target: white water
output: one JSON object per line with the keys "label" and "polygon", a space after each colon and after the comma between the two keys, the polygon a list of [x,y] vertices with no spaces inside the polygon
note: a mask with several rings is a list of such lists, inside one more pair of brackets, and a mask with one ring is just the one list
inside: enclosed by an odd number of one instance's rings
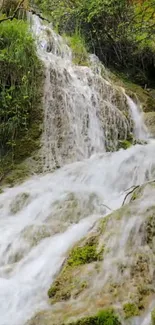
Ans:
{"label": "white water", "polygon": [[147,141],[149,136],[148,133],[148,131],[145,125],[143,120],[142,113],[140,110],[140,109],[136,104],[130,97],[126,95],[128,103],[128,104],[130,107],[131,112],[133,120],[134,120],[134,133],[137,139]]}
{"label": "white water", "polygon": [[[149,179],[155,177],[155,145],[137,146],[125,151],[121,150],[115,153],[104,153],[106,142],[110,145],[117,144],[120,129],[125,139],[130,129],[130,121],[126,119],[121,110],[115,103],[115,95],[119,93],[120,98],[124,111],[126,106],[126,98],[123,91],[116,89],[100,76],[95,75],[88,67],[73,67],[71,60],[71,51],[58,35],[42,26],[36,17],[33,32],[40,37],[38,52],[46,67],[45,94],[44,98],[45,108],[45,127],[43,139],[43,162],[46,172],[57,164],[61,166],[65,163],[89,157],[94,154],[90,159],[77,162],[65,166],[55,173],[34,177],[22,185],[11,189],[6,189],[4,193],[0,195],[0,325],[21,325],[37,311],[48,307],[47,291],[54,277],[61,266],[67,254],[68,249],[91,229],[96,220],[110,212],[105,205],[114,210],[121,206],[125,194],[125,190],[133,185],[140,184]],[[107,137],[113,133],[112,141]],[[137,124],[137,128],[141,128],[141,124]],[[63,104],[58,107],[58,102]],[[131,108],[129,104],[126,110]]]}
{"label": "white water", "polygon": [[[46,26],[41,24],[39,18],[34,16],[32,20],[32,26],[33,32],[37,40],[38,54],[45,66],[45,78],[44,97],[43,99],[45,111],[44,130],[42,141],[42,154],[44,171],[50,171],[56,166],[62,166],[68,163],[81,160],[85,158],[89,158],[92,154],[116,149],[119,141],[127,138],[132,129],[132,119],[134,120],[135,128],[135,136],[141,139],[143,125],[138,108],[128,96],[126,96],[123,89],[110,83],[105,69],[101,68],[101,64],[94,55],[90,55],[90,67],[82,66],[75,66],[72,61],[72,52],[64,40],[52,30],[50,25]],[[104,70],[104,79],[101,75],[101,70]],[[137,123],[137,116],[139,120]]]}
{"label": "white water", "polygon": [[118,152],[110,154],[100,154],[82,162],[71,164],[52,174],[40,177],[34,177],[29,181],[18,187],[6,190],[5,193],[0,195],[0,302],[0,325],[23,325],[25,321],[33,315],[37,310],[42,309],[47,305],[47,291],[51,283],[54,276],[59,269],[67,253],[67,250],[78,240],[84,236],[98,218],[102,217],[109,212],[104,203],[112,209],[120,207],[122,203],[124,195],[124,191],[131,186],[142,183],[147,179],[155,177],[155,146],[152,144],[145,146],[136,146],[126,151],[122,150]]}

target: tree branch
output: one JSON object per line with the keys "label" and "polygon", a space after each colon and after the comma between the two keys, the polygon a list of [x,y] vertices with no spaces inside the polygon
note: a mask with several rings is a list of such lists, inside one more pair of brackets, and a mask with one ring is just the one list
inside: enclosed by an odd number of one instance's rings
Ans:
{"label": "tree branch", "polygon": [[12,16],[7,17],[0,20],[0,23],[5,22],[3,21],[11,20],[11,21],[15,18],[16,14],[20,8],[24,1],[25,0],[21,0],[18,4]]}
{"label": "tree branch", "polygon": [[130,187],[132,188],[132,190],[128,192],[124,198],[122,205],[123,206],[124,205],[126,200],[129,195],[133,193],[136,189],[142,186],[155,182],[155,179],[144,183],[140,185]]}
{"label": "tree branch", "polygon": [[33,9],[29,9],[28,12],[29,12],[36,15],[37,16],[42,20],[44,20],[48,22],[49,23],[51,23],[51,21],[44,17],[39,13],[38,13]]}
{"label": "tree branch", "polygon": [[113,211],[111,208],[104,204],[101,204],[101,206],[103,206],[110,210],[111,211]]}
{"label": "tree branch", "polygon": [[127,193],[123,201],[122,206],[124,205],[126,200],[129,195],[133,193],[136,189],[140,187],[140,185],[136,185],[138,186],[135,186],[132,190]]}

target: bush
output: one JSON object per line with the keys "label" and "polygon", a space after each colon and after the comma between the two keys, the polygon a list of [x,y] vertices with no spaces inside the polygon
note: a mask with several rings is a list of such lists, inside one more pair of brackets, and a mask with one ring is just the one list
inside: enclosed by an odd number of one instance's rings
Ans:
{"label": "bush", "polygon": [[[38,58],[37,59],[35,44],[31,34],[28,29],[27,23],[23,21],[14,19],[13,21],[8,21],[1,23],[0,27],[0,108],[0,157],[3,164],[6,155],[13,165],[16,161],[18,162],[30,155],[33,150],[36,149],[36,140],[40,134],[40,124],[42,120],[41,101],[41,87],[42,71],[41,64]],[[10,161],[6,166],[6,170],[10,164]]]}
{"label": "bush", "polygon": [[35,0],[38,6],[46,13],[50,13],[52,21],[58,28],[59,32],[66,32],[70,35],[74,34],[77,28],[81,30],[85,37],[89,46],[89,50],[95,52],[104,64],[110,68],[124,72],[132,80],[143,86],[147,85],[155,86],[155,79],[154,81],[155,69],[154,65],[155,61],[155,44],[154,40],[155,26],[154,21],[155,13],[154,0],[141,1],[111,0],[77,0],[73,1],[63,0],[60,2],[56,0]]}

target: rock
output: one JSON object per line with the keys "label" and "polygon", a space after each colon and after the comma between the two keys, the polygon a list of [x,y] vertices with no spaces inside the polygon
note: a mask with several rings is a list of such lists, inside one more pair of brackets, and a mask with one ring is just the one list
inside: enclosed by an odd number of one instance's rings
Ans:
{"label": "rock", "polygon": [[94,317],[99,310],[118,306],[117,311],[124,324],[128,324],[128,318],[137,317],[142,317],[149,309],[149,304],[154,294],[155,278],[153,270],[154,270],[155,253],[154,247],[155,229],[155,207],[154,203],[155,189],[154,181],[138,188],[136,194],[128,204],[104,218],[98,221],[94,230],[83,239],[69,252],[69,256],[48,292],[52,309],[38,314],[27,324],[32,325],[38,325],[65,324],[63,323],[76,324],[92,324],[81,321],[86,319]]}
{"label": "rock", "polygon": [[155,112],[147,112],[149,113],[145,113],[144,116],[144,120],[147,127],[152,137],[155,137]]}

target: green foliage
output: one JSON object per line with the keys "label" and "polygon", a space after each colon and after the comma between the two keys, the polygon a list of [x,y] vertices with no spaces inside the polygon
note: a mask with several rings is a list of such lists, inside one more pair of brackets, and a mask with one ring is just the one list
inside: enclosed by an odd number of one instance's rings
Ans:
{"label": "green foliage", "polygon": [[83,318],[75,322],[69,323],[69,325],[121,325],[120,321],[119,321],[118,317],[115,313],[113,309],[104,309],[106,310],[101,310],[97,315]]}
{"label": "green foliage", "polygon": [[131,147],[132,144],[133,143],[127,140],[119,140],[118,147],[118,149],[122,149],[121,148],[126,150],[127,149]]}
{"label": "green foliage", "polygon": [[85,35],[89,49],[97,54],[104,64],[111,68],[128,73],[128,77],[142,85],[148,84],[155,85],[154,76],[155,71],[154,67],[155,57],[155,39],[154,41],[155,26],[154,22],[155,16],[155,11],[154,0],[141,1],[111,0],[77,0],[73,1],[67,0],[63,0],[59,1],[55,0],[35,0],[36,4],[46,13],[50,14],[52,21],[58,28],[59,32],[66,32],[70,35],[74,34],[77,28]]}
{"label": "green foliage", "polygon": [[133,303],[127,303],[125,304],[124,304],[123,308],[125,316],[126,319],[131,317],[138,316],[139,314],[139,310],[137,306],[138,305],[136,305]]}
{"label": "green foliage", "polygon": [[85,42],[83,38],[80,34],[81,33],[77,32],[71,36],[66,37],[68,45],[71,47],[73,56],[73,63],[77,65],[81,65],[85,66],[89,65],[89,60]]}
{"label": "green foliage", "polygon": [[151,325],[155,325],[155,308],[151,313]]}
{"label": "green foliage", "polygon": [[[1,164],[4,165],[6,161],[6,169],[15,163],[20,161],[30,155],[33,150],[38,148],[36,140],[40,137],[41,130],[40,126],[42,118],[41,105],[41,88],[42,70],[41,65],[37,57],[34,41],[26,23],[22,21],[14,19],[13,21],[8,21],[1,23],[0,28],[0,108],[0,150]],[[3,170],[1,173],[3,178]]]}

